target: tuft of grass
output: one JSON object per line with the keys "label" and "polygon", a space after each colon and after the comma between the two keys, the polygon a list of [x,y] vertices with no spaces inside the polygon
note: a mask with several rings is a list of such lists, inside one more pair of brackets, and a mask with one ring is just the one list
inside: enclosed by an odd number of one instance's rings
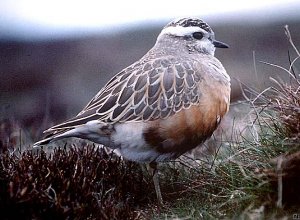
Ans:
{"label": "tuft of grass", "polygon": [[[135,209],[150,201],[152,191],[149,186],[150,181],[146,180],[139,166],[135,163],[123,161],[118,157],[111,154],[107,154],[103,149],[96,148],[92,146],[87,146],[81,148],[75,147],[68,150],[59,148],[54,150],[53,154],[48,155],[42,151],[36,154],[31,151],[26,151],[19,156],[11,155],[7,152],[1,155],[0,190],[0,199],[1,219],[81,219],[131,219],[135,217]],[[145,189],[150,194],[144,194]]]}

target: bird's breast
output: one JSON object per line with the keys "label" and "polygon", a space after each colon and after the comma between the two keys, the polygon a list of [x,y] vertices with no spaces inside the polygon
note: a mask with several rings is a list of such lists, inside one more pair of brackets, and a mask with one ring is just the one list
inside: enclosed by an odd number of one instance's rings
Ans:
{"label": "bird's breast", "polygon": [[[221,120],[228,110],[230,97],[230,89],[228,85],[218,84],[219,85],[211,85],[206,87],[208,88],[202,88],[202,95],[199,103],[191,106],[191,107],[180,111],[166,119],[153,121],[149,127],[145,130],[144,135],[145,141],[157,151],[161,153],[168,153],[173,152],[176,156],[180,156],[182,154],[204,142],[208,138],[209,138],[217,127]],[[214,86],[214,89],[210,88],[210,86]]]}

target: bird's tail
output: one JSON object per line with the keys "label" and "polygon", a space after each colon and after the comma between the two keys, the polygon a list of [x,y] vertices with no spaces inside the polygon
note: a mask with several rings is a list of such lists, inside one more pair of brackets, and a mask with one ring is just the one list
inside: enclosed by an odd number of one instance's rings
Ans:
{"label": "bird's tail", "polygon": [[46,145],[54,141],[56,141],[67,137],[63,135],[65,132],[66,131],[62,131],[60,132],[54,132],[49,134],[43,139],[33,144],[33,148],[40,147],[44,145]]}
{"label": "bird's tail", "polygon": [[45,138],[40,141],[36,142],[33,146],[33,147],[37,147],[51,143],[51,142],[70,137],[75,137],[85,139],[92,141],[96,143],[103,144],[107,146],[111,146],[110,136],[111,134],[114,130],[113,125],[108,125],[100,121],[95,120],[93,121],[87,122],[86,124],[75,126],[77,127],[53,127],[45,131],[45,133],[49,133],[48,134]]}

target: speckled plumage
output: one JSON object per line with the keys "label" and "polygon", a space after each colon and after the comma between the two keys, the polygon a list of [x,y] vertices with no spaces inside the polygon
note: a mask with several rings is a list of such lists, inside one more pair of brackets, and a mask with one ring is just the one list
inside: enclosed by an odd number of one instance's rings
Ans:
{"label": "speckled plumage", "polygon": [[[118,150],[127,159],[139,162],[154,162],[165,161],[177,157],[202,143],[213,133],[221,119],[228,110],[230,95],[230,79],[222,65],[214,56],[215,46],[222,47],[227,47],[224,43],[215,41],[212,29],[202,20],[194,18],[182,18],[169,23],[160,34],[154,47],[139,60],[115,75],[99,92],[77,116],[61,124],[55,126],[45,131],[49,136],[35,145],[45,144],[62,138],[73,137],[88,139]],[[203,33],[203,39],[195,39],[192,34],[196,31]]]}

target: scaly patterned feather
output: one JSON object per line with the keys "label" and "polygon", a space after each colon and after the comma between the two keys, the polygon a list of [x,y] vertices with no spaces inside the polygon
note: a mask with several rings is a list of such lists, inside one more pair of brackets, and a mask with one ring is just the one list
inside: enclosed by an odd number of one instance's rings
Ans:
{"label": "scaly patterned feather", "polygon": [[139,61],[126,68],[111,79],[77,116],[68,121],[50,128],[46,132],[74,127],[85,123],[92,120],[99,120],[105,123],[110,123],[130,121],[150,121],[158,119],[162,119],[172,115],[184,108],[189,108],[190,106],[198,103],[201,96],[199,87],[199,83],[202,79],[200,72],[195,72],[197,63],[195,60],[177,60],[172,57],[160,57],[155,59],[150,56],[146,56]]}

